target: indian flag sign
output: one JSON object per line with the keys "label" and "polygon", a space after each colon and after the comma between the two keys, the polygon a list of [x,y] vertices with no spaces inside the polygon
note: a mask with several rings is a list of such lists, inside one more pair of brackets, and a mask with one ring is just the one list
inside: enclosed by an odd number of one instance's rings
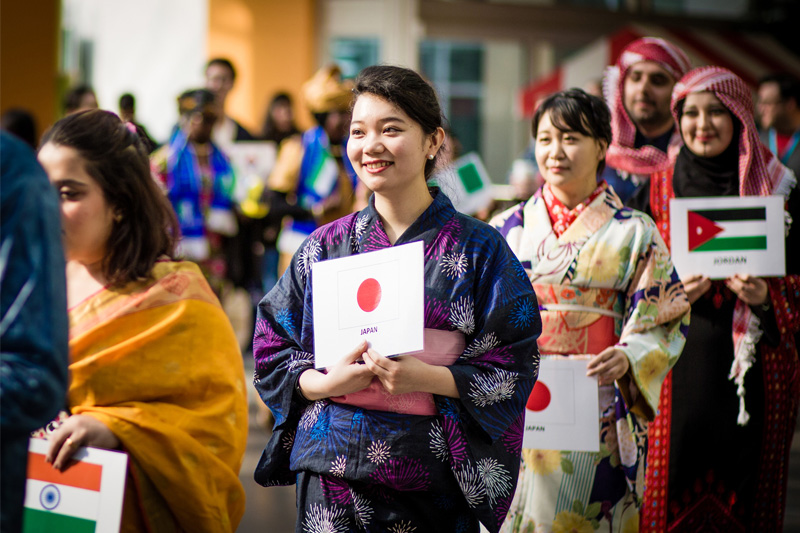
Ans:
{"label": "indian flag sign", "polygon": [[764,197],[729,197],[672,199],[670,204],[672,253],[673,261],[680,276],[702,273],[711,278],[725,278],[737,273],[761,276],[785,276],[784,199],[778,196]]}
{"label": "indian flag sign", "polygon": [[397,355],[423,349],[423,316],[424,246],[421,241],[360,254],[314,263],[312,269],[315,363],[317,369],[332,365],[354,349],[363,340],[367,340],[373,349],[385,356]]}
{"label": "indian flag sign", "polygon": [[128,455],[122,453],[83,447],[73,456],[78,461],[61,473],[44,460],[50,443],[43,439],[30,439],[23,528],[23,533],[66,531],[74,533],[115,533],[119,532]]}

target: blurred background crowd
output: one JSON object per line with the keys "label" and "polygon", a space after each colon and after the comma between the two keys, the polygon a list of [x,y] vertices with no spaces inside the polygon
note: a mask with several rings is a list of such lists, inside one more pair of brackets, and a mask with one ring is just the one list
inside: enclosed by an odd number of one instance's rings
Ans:
{"label": "blurred background crowd", "polygon": [[[148,143],[152,170],[175,209],[181,229],[180,255],[198,263],[231,321],[243,352],[251,350],[254,305],[275,283],[301,241],[316,227],[365,206],[369,192],[359,183],[342,152],[349,124],[350,82],[365,66],[381,63],[406,65],[418,71],[436,87],[449,125],[445,162],[440,165],[442,176],[461,186],[462,210],[484,220],[532,194],[541,184],[529,128],[537,103],[553,92],[576,86],[602,97],[604,75],[626,46],[644,36],[660,37],[682,49],[692,66],[717,65],[735,72],[752,91],[763,142],[777,154],[791,154],[800,126],[800,44],[795,29],[800,16],[800,4],[791,0],[278,0],[141,0],[135,3],[93,0],[44,0],[35,4],[5,2],[2,9],[0,99],[1,127],[36,147],[46,129],[62,116],[97,107],[115,112]],[[793,453],[785,531],[800,531],[800,452]],[[470,154],[478,169],[478,185],[447,166]],[[635,196],[639,182],[604,175],[624,200]],[[269,413],[253,405],[253,421],[268,427]],[[265,437],[263,432],[252,434],[253,450],[261,450]],[[798,174],[800,150],[784,163]],[[251,486],[252,461],[245,460],[242,477]],[[247,513],[256,513],[270,506],[248,505]],[[672,129],[672,121],[661,151],[666,152]],[[269,497],[259,493],[251,502]],[[247,530],[247,514],[240,530]]]}

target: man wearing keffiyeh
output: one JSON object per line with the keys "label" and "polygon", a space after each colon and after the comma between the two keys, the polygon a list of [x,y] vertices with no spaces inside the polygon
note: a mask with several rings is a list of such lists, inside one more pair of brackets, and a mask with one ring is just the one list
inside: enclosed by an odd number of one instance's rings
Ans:
{"label": "man wearing keffiyeh", "polygon": [[604,80],[604,94],[612,114],[613,140],[606,157],[607,169],[603,176],[623,201],[638,209],[647,211],[647,178],[652,173],[664,169],[672,163],[682,142],[676,129],[670,110],[670,99],[673,86],[690,69],[690,61],[682,50],[666,40],[652,37],[644,37],[629,44],[621,53],[615,65],[608,67]]}

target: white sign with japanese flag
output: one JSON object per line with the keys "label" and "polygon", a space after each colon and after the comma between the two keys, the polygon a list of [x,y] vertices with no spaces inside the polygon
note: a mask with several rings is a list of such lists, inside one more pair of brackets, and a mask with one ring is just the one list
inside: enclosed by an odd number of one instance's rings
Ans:
{"label": "white sign with japanese flag", "polygon": [[598,384],[596,377],[586,377],[589,356],[576,357],[542,356],[540,359],[539,376],[526,405],[525,426],[523,441],[523,448],[551,450],[588,451],[599,452],[599,407]]}
{"label": "white sign with japanese flag", "polygon": [[354,349],[365,338],[374,350],[386,357],[423,350],[424,307],[424,246],[422,240],[413,243],[316,263],[312,267],[314,320],[315,368],[323,368],[334,364]]}

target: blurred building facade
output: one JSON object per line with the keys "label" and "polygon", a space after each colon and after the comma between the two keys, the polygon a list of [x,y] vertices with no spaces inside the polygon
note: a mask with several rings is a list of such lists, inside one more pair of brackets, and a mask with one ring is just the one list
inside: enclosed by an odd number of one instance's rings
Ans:
{"label": "blurred building facade", "polygon": [[494,182],[503,182],[513,160],[528,148],[529,136],[523,88],[554,74],[565,60],[581,56],[581,67],[571,69],[591,81],[608,61],[607,55],[585,47],[627,27],[678,28],[682,31],[767,32],[791,48],[792,39],[786,20],[797,20],[799,3],[792,0],[469,0],[177,0],[170,1],[76,0],[38,0],[35,10],[23,2],[3,3],[0,108],[22,106],[34,109],[42,128],[59,115],[59,99],[68,84],[83,80],[96,88],[101,107],[115,110],[118,95],[132,91],[137,97],[137,116],[161,141],[176,118],[175,98],[182,89],[202,84],[204,63],[209,57],[224,56],[233,59],[239,74],[228,100],[228,112],[251,130],[259,131],[270,95],[283,90],[296,96],[298,121],[302,127],[312,123],[299,98],[301,84],[320,66],[335,60],[350,77],[370,63],[391,63],[417,68],[438,87],[449,122],[464,151],[478,150]]}

